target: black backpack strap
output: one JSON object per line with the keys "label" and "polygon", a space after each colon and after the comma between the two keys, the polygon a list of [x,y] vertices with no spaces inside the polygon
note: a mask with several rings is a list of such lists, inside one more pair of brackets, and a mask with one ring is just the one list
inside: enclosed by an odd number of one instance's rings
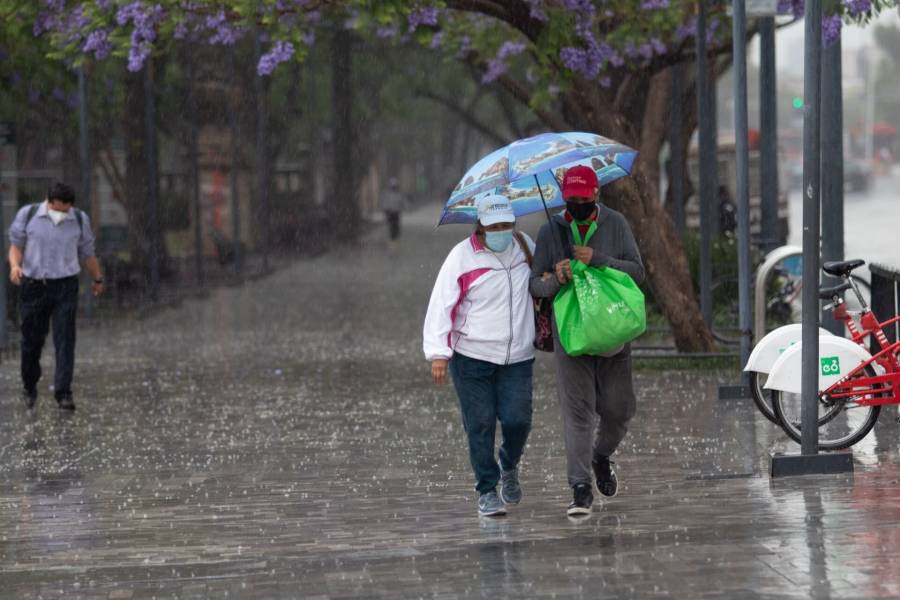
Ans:
{"label": "black backpack strap", "polygon": [[25,227],[27,228],[28,225],[36,214],[39,207],[39,203],[34,203],[29,206],[29,209],[27,214]]}

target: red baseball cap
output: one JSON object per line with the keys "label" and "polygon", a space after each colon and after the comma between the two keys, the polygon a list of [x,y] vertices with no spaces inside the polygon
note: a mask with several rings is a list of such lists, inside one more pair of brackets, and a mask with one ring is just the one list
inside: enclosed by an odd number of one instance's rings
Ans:
{"label": "red baseball cap", "polygon": [[594,192],[598,187],[598,179],[594,170],[590,167],[583,165],[577,165],[570,168],[565,172],[563,180],[562,189],[563,198],[579,197],[588,198],[593,196]]}

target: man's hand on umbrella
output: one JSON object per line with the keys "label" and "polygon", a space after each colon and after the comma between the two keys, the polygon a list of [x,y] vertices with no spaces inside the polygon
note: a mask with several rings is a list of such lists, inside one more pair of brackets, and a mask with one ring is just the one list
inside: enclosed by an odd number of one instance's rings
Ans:
{"label": "man's hand on umbrella", "polygon": [[448,359],[433,359],[431,367],[433,382],[440,385],[446,383],[448,370]]}
{"label": "man's hand on umbrella", "polygon": [[588,246],[581,246],[575,245],[573,248],[574,258],[579,261],[586,265],[590,265],[593,257],[594,251],[592,247]]}
{"label": "man's hand on umbrella", "polygon": [[570,259],[566,259],[555,264],[555,272],[558,282],[563,285],[572,279],[573,275],[572,274]]}

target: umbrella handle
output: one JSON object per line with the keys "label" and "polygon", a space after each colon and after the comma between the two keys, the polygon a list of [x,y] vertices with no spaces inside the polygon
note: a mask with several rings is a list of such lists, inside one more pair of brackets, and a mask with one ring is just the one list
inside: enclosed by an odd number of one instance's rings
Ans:
{"label": "umbrella handle", "polygon": [[554,266],[558,261],[555,260],[555,249],[563,247],[557,235],[557,233],[552,223],[551,215],[550,215],[542,189],[539,182],[537,174],[534,174],[534,177],[547,219],[550,230],[554,243],[554,250],[551,254],[551,258]]}

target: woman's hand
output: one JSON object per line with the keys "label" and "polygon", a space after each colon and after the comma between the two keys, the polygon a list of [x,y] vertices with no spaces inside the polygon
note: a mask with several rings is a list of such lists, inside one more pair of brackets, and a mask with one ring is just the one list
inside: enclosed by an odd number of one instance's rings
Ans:
{"label": "woman's hand", "polygon": [[439,358],[434,360],[433,358],[431,367],[433,382],[439,385],[445,384],[447,380],[448,366],[448,360]]}

